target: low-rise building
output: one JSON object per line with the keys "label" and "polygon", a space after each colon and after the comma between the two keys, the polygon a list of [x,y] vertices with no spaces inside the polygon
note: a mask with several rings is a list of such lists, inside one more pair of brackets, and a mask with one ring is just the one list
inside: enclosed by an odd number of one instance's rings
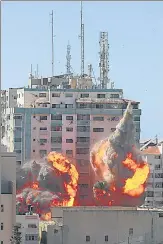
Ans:
{"label": "low-rise building", "polygon": [[35,214],[28,214],[24,215],[16,215],[16,223],[19,228],[19,230],[21,233],[21,243],[26,244],[38,244],[39,242],[39,215]]}
{"label": "low-rise building", "polygon": [[137,244],[143,243],[141,244],[163,243],[163,235],[162,231],[160,231],[163,226],[163,211],[156,209],[151,210],[147,209],[143,209],[118,207],[81,207],[57,208],[57,207],[52,209],[52,218],[55,222],[55,225],[48,226],[47,231],[47,243],[50,244],[56,243],[59,244],[82,244],[86,243],[91,244],[107,244],[105,243],[114,244]]}
{"label": "low-rise building", "polygon": [[1,152],[0,157],[0,185],[1,183],[0,192],[0,243],[3,244],[8,244],[10,243],[10,239],[12,235],[12,230],[16,220],[16,157],[15,153],[13,153]]}

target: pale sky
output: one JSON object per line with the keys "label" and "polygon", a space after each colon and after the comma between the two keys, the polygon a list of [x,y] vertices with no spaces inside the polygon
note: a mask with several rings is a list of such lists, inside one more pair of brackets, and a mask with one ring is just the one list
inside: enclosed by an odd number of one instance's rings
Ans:
{"label": "pale sky", "polygon": [[[98,66],[99,60],[99,31],[108,31],[110,48],[110,79],[115,82],[115,87],[124,89],[124,97],[138,101],[140,101],[142,110],[141,123],[141,135],[142,139],[153,138],[156,134],[163,139],[163,111],[162,107],[163,85],[163,2],[150,1],[144,2],[110,2],[83,2],[85,33],[85,71],[87,71],[87,64],[91,62],[97,79],[99,76],[99,70]],[[55,34],[54,43],[54,52],[55,74],[65,73],[66,69],[66,47],[69,40],[71,47],[71,65],[76,74],[80,72],[80,41],[78,37],[80,33],[80,2],[40,2],[11,2],[2,2],[2,87],[5,88],[22,86],[27,85],[31,62],[34,70],[39,63],[39,74],[45,76],[51,76],[51,30],[49,13],[54,10],[54,30]]]}

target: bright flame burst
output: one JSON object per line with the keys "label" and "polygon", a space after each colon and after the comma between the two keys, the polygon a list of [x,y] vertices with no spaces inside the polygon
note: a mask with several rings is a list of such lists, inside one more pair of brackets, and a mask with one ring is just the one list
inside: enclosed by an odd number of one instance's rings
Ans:
{"label": "bright flame burst", "polygon": [[134,175],[130,178],[129,178],[125,181],[125,185],[123,189],[123,191],[124,193],[134,197],[134,196],[138,196],[142,194],[144,192],[145,188],[144,184],[145,184],[149,174],[149,167],[147,163],[145,162],[144,162],[141,164],[136,164],[132,158],[132,154],[128,152],[126,160],[122,162],[123,165],[134,172]]}

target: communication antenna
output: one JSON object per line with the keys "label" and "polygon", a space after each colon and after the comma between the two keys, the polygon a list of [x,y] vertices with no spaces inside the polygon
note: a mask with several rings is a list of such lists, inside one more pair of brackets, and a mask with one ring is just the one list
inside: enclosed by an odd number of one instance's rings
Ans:
{"label": "communication antenna", "polygon": [[37,63],[37,71],[36,69],[37,79],[39,76],[39,68]]}
{"label": "communication antenna", "polygon": [[106,89],[109,82],[108,74],[109,72],[109,51],[108,36],[108,32],[100,32],[100,42],[99,40],[100,48],[100,61],[99,65],[100,69],[100,85],[102,89]]}
{"label": "communication antenna", "polygon": [[66,57],[67,63],[66,64],[67,72],[66,72],[69,77],[71,73],[71,47],[68,41],[67,49],[67,53]]}
{"label": "communication antenna", "polygon": [[83,15],[83,9],[82,0],[81,2],[81,31],[80,35],[81,43],[81,77],[84,77],[84,30]]}
{"label": "communication antenna", "polygon": [[52,55],[51,59],[52,59],[51,63],[52,67],[52,78],[54,75],[54,26],[53,13],[53,9],[51,15],[50,13],[51,19],[51,28],[52,26],[51,33],[51,37],[52,51],[51,55]]}

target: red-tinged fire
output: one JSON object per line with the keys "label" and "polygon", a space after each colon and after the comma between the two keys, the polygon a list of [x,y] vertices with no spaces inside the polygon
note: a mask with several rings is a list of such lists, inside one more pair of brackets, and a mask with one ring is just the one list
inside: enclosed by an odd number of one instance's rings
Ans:
{"label": "red-tinged fire", "polygon": [[[51,215],[50,208],[54,206],[73,206],[77,190],[78,177],[78,173],[74,165],[70,163],[68,159],[63,156],[61,153],[52,152],[47,156],[47,160],[39,164],[35,162],[24,166],[24,171],[28,173],[25,179],[25,183],[21,187],[17,187],[17,206],[19,207],[19,211],[23,212],[27,212],[27,205],[32,205],[35,213],[40,214],[42,220],[47,220],[51,219]],[[41,186],[46,183],[51,176],[53,181],[47,183],[45,189]],[[51,188],[55,188],[54,192],[49,190],[51,184],[55,184]],[[28,172],[30,168],[31,172]]]}

